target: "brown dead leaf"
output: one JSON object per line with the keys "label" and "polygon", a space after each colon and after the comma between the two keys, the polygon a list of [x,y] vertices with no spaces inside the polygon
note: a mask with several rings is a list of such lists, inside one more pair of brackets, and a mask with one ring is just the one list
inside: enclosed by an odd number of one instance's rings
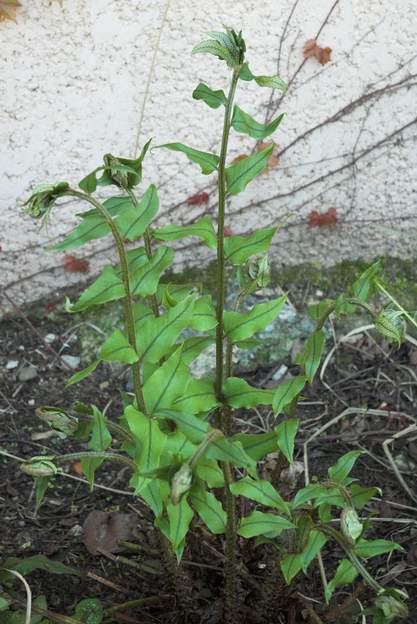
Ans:
{"label": "brown dead leaf", "polygon": [[337,221],[338,221],[336,208],[332,207],[323,213],[319,213],[318,211],[314,210],[311,211],[308,216],[308,223],[310,227],[319,227],[336,225]]}
{"label": "brown dead leaf", "polygon": [[19,0],[0,0],[0,22],[8,20],[16,21],[16,14],[17,8],[21,6]]}
{"label": "brown dead leaf", "polygon": [[137,536],[137,516],[133,514],[126,514],[118,512],[110,513],[97,510],[93,510],[87,517],[83,525],[84,535],[83,541],[87,549],[91,554],[96,555],[102,552],[113,553],[122,551],[123,547],[118,546],[120,541],[133,541]]}
{"label": "brown dead leaf", "polygon": [[328,47],[323,48],[318,45],[316,40],[311,39],[311,40],[306,41],[303,51],[304,59],[306,60],[315,57],[320,64],[323,65],[327,64],[331,59],[332,48]]}

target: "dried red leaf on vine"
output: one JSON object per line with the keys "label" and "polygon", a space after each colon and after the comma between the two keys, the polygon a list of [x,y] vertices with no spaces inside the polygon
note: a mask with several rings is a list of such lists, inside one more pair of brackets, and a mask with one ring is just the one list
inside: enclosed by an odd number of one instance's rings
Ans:
{"label": "dried red leaf on vine", "polygon": [[207,203],[209,200],[209,194],[206,192],[199,192],[187,198],[186,203],[190,206],[198,206]]}
{"label": "dried red leaf on vine", "polygon": [[337,224],[337,214],[336,209],[334,207],[323,213],[320,213],[315,210],[311,211],[308,216],[308,223],[310,227],[316,227],[331,226]]}
{"label": "dried red leaf on vine", "polygon": [[303,53],[305,61],[306,60],[313,57],[322,65],[327,64],[331,59],[332,48],[328,47],[323,48],[318,45],[316,40],[311,39],[306,42],[304,46]]}
{"label": "dried red leaf on vine", "polygon": [[233,236],[233,232],[232,231],[229,227],[225,226],[224,229],[224,237],[228,237]]}
{"label": "dried red leaf on vine", "polygon": [[88,273],[90,266],[88,261],[84,259],[79,259],[72,255],[66,255],[64,259],[64,271],[71,273]]}
{"label": "dried red leaf on vine", "polygon": [[21,6],[19,0],[0,0],[0,22],[8,20],[16,21],[16,14],[17,8]]}

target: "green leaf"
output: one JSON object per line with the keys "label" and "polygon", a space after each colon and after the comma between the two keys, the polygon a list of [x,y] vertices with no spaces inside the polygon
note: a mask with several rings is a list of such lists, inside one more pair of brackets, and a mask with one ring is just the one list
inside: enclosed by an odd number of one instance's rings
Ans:
{"label": "green leaf", "polygon": [[301,571],[303,566],[302,559],[302,555],[299,553],[287,553],[282,556],[280,560],[280,565],[286,584],[289,585],[295,576]]}
{"label": "green leaf", "polygon": [[79,182],[79,186],[85,193],[90,194],[96,190],[97,186],[97,182],[96,173],[104,168],[103,167],[99,167],[86,176]]}
{"label": "green leaf", "polygon": [[191,162],[198,164],[201,168],[201,172],[206,175],[211,173],[217,169],[219,164],[219,157],[215,154],[210,153],[198,150],[177,142],[178,143],[170,143],[157,146],[159,148],[166,148],[170,150],[184,153]]}
{"label": "green leaf", "polygon": [[186,498],[184,496],[178,505],[174,505],[169,501],[167,505],[167,510],[169,521],[169,539],[175,552],[185,537],[187,533],[194,514],[193,511],[188,503]]}
{"label": "green leaf", "polygon": [[258,85],[262,87],[266,87],[274,89],[278,89],[282,91],[285,91],[287,87],[286,83],[280,77],[276,76],[266,76],[258,75],[256,76],[250,71],[248,63],[244,63],[241,70],[239,75],[240,79],[247,81],[255,80]]}
{"label": "green leaf", "polygon": [[100,276],[84,291],[76,302],[68,307],[68,311],[72,313],[79,312],[87,309],[94,305],[100,305],[107,302],[123,298],[125,294],[123,283],[113,267],[107,266],[103,270]]}
{"label": "green leaf", "polygon": [[209,426],[207,422],[198,418],[190,413],[182,413],[175,410],[160,410],[158,414],[159,418],[170,420],[177,424],[179,429],[185,436],[188,439],[193,443],[199,444],[206,436],[209,430]]}
{"label": "green leaf", "polygon": [[271,156],[274,147],[271,143],[271,145],[258,152],[239,161],[226,168],[227,192],[232,195],[236,195],[243,191],[251,181],[266,169],[269,157]]}
{"label": "green leaf", "polygon": [[205,454],[208,459],[213,459],[221,461],[227,461],[236,467],[245,468],[248,472],[250,474],[257,478],[256,463],[244,450],[240,442],[231,440],[227,438],[220,438],[211,442]]}
{"label": "green leaf", "polygon": [[220,488],[224,486],[224,477],[223,472],[216,460],[203,458],[198,461],[195,469],[197,477],[202,480],[206,482],[209,488]]}
{"label": "green leaf", "polygon": [[[300,489],[296,494],[293,500],[292,504],[292,508],[296,509],[300,507],[314,499],[324,499],[335,492],[339,492],[333,488],[329,488],[324,486],[320,484],[310,484],[305,487]],[[344,505],[345,500],[339,495]]]}
{"label": "green leaf", "polygon": [[166,355],[182,332],[187,326],[192,318],[194,306],[194,299],[189,297],[178,304],[163,315],[156,318],[148,318],[140,325],[137,337],[137,350],[139,355],[142,360],[148,359],[153,362],[158,362],[162,357]]}
{"label": "green leaf", "polygon": [[142,476],[142,472],[146,474],[158,468],[160,464],[161,455],[167,442],[167,435],[160,430],[158,422],[153,418],[149,418],[132,406],[128,406],[124,412],[125,417],[129,427],[137,443],[139,451],[138,455],[135,460],[137,466],[138,474],[134,475],[131,480],[131,485],[135,487],[135,494],[142,493],[143,489],[151,482],[146,476]]}
{"label": "green leaf", "polygon": [[284,295],[279,298],[268,302],[256,305],[248,312],[243,314],[236,312],[226,312],[224,315],[224,325],[226,337],[233,342],[237,342],[251,337],[257,332],[262,330],[272,323],[282,310],[287,297]]}
{"label": "green leaf", "polygon": [[397,550],[400,551],[404,551],[404,549],[398,544],[392,541],[382,539],[368,540],[361,538],[363,539],[359,539],[354,548],[354,551],[357,556],[367,559],[383,554],[392,552]]}
{"label": "green leaf", "polygon": [[276,430],[278,438],[278,444],[279,448],[286,458],[290,464],[293,462],[293,458],[295,437],[297,432],[299,423],[298,419],[286,419],[277,426]]}
{"label": "green leaf", "polygon": [[187,367],[182,363],[181,356],[181,348],[178,348],[147,380],[143,387],[143,394],[148,415],[152,415],[159,410],[170,409],[173,405],[175,400],[183,394],[189,379],[189,373]]}
{"label": "green leaf", "polygon": [[61,575],[65,574],[77,576],[81,576],[81,573],[75,568],[67,566],[58,561],[48,559],[45,555],[40,554],[22,559],[12,557],[5,560],[2,564],[3,570],[0,570],[0,583],[4,584],[8,586],[12,585],[15,579],[5,568],[16,571],[25,576],[35,570],[43,570],[49,573],[54,574]]}
{"label": "green leaf", "polygon": [[243,537],[248,538],[254,537],[260,535],[266,535],[269,537],[276,537],[280,535],[283,530],[295,528],[294,524],[288,520],[272,513],[266,513],[258,511],[254,511],[248,516],[242,518],[237,533]]}
{"label": "green leaf", "polygon": [[210,295],[204,295],[197,300],[194,309],[194,313],[190,325],[191,328],[197,331],[208,331],[215,328],[217,324],[215,308],[214,307]]}
{"label": "green leaf", "polygon": [[381,264],[380,260],[378,260],[361,274],[357,280],[353,283],[352,287],[352,291],[355,297],[361,301],[365,303],[368,299],[373,287],[375,278],[378,277],[381,271]]}
{"label": "green leaf", "polygon": [[303,365],[306,377],[310,383],[312,382],[320,363],[325,344],[325,332],[321,329],[313,333],[307,340],[301,351],[296,355],[296,362]]}
{"label": "green leaf", "polygon": [[[89,242],[108,235],[111,231],[101,213],[96,209],[84,212],[79,215],[82,219],[81,223],[68,234],[63,241],[50,248],[55,251],[64,251],[77,248]],[[121,221],[127,220],[127,223],[132,218],[133,208],[130,198],[126,197],[115,197],[105,200],[103,204],[117,225]]]}
{"label": "green leaf", "polygon": [[265,76],[259,75],[255,77],[255,81],[259,86],[273,89],[277,89],[283,92],[287,89],[287,85],[284,80],[283,80],[278,76]]}
{"label": "green leaf", "polygon": [[223,393],[226,400],[227,404],[235,408],[245,407],[250,408],[261,404],[264,405],[271,405],[273,398],[273,392],[268,390],[261,389],[250,386],[244,379],[233,377],[229,377],[224,384],[223,389]]}
{"label": "green leaf", "polygon": [[274,452],[278,449],[278,443],[276,431],[270,431],[270,432],[254,434],[240,433],[233,436],[232,440],[240,442],[244,450],[250,457],[256,461],[263,459],[268,454]]}
{"label": "green leaf", "polygon": [[[88,449],[92,451],[105,451],[110,446],[112,439],[111,434],[107,427],[105,418],[101,412],[93,404],[92,408],[93,414],[93,421],[90,425],[91,436],[88,445]],[[91,489],[92,490],[94,483],[95,472],[99,466],[103,463],[103,459],[97,458],[84,458],[80,460],[82,470],[88,481]]]}
{"label": "green leaf", "polygon": [[274,414],[277,415],[284,411],[284,408],[292,402],[299,394],[304,387],[307,380],[305,376],[300,375],[280,384],[275,392],[272,405],[273,407]]}
{"label": "green leaf", "polygon": [[140,238],[154,218],[158,211],[159,203],[156,186],[151,184],[146,191],[140,201],[137,207],[134,208],[132,217],[129,223],[125,223],[122,232],[124,238],[130,241],[134,241]]}
{"label": "green leaf", "polygon": [[203,241],[204,244],[210,248],[215,249],[217,244],[216,234],[210,216],[204,216],[194,223],[190,225],[181,226],[175,225],[168,225],[158,229],[153,232],[154,238],[164,241],[172,241],[187,237],[196,237]]}
{"label": "green leaf", "polygon": [[78,602],[75,608],[74,615],[76,619],[86,624],[100,624],[103,618],[104,613],[102,604],[100,600],[96,598],[87,598]]}
{"label": "green leaf", "polygon": [[199,486],[193,488],[190,494],[190,499],[194,508],[202,520],[213,534],[221,534],[225,533],[227,518],[227,516],[219,500],[211,493],[206,490],[203,487]]}
{"label": "green leaf", "polygon": [[43,477],[38,477],[34,479],[36,488],[35,493],[35,512],[36,514],[41,506],[42,501],[50,483],[53,477],[49,476],[45,476]]}
{"label": "green leaf", "polygon": [[247,236],[235,236],[227,237],[224,242],[225,258],[235,266],[239,266],[248,260],[252,255],[263,253],[267,251],[270,245],[277,228],[263,228]]}
{"label": "green leaf", "polygon": [[324,534],[319,531],[315,530],[311,530],[308,536],[307,543],[302,551],[301,557],[302,568],[305,574],[310,564],[313,560],[318,554],[323,546],[324,546],[328,539]]}
{"label": "green leaf", "polygon": [[226,27],[224,32],[209,32],[208,34],[211,40],[207,40],[200,43],[195,46],[192,51],[193,54],[200,53],[211,54],[222,60],[225,60],[227,64],[230,68],[236,68],[243,63],[246,46],[243,38],[241,32],[237,33],[233,29]]}
{"label": "green leaf", "polygon": [[284,118],[284,114],[279,115],[276,119],[267,124],[263,124],[258,122],[246,112],[236,105],[234,108],[231,124],[236,131],[240,133],[244,133],[255,139],[263,139],[273,134]]}
{"label": "green leaf", "polygon": [[153,512],[156,518],[160,518],[164,510],[164,506],[169,498],[170,494],[170,488],[167,482],[160,479],[152,478],[146,486],[141,489],[140,496],[143,499]]}
{"label": "green leaf", "polygon": [[358,484],[352,484],[350,487],[350,495],[353,506],[358,509],[362,509],[369,501],[373,497],[377,494],[381,494],[381,490],[376,487],[364,487]]}
{"label": "green leaf", "polygon": [[160,278],[164,271],[171,265],[174,255],[173,251],[167,247],[159,247],[151,260],[134,272],[131,278],[131,286],[133,295],[144,297],[154,294],[156,292]]}
{"label": "green leaf", "polygon": [[100,363],[101,360],[94,360],[89,366],[82,370],[72,375],[68,380],[65,387],[69,387],[70,386],[78,383],[90,375],[97,367]]}
{"label": "green leaf", "polygon": [[214,382],[210,379],[199,378],[191,380],[183,396],[179,397],[174,403],[173,406],[176,410],[180,410],[184,413],[195,414],[202,412],[208,412],[219,404],[218,403],[214,391]]}
{"label": "green leaf", "polygon": [[219,108],[221,105],[226,106],[227,100],[225,95],[222,90],[218,90],[214,91],[204,83],[200,82],[196,88],[193,92],[192,97],[196,100],[201,100],[205,102],[210,108],[215,109]]}
{"label": "green leaf", "polygon": [[150,139],[144,146],[138,158],[134,159],[129,159],[121,157],[116,157],[111,154],[107,154],[103,157],[104,165],[104,172],[96,184],[103,186],[114,184],[119,187],[131,188],[139,184],[142,179],[142,163],[147,152],[152,139]]}
{"label": "green leaf", "polygon": [[333,482],[339,484],[343,484],[346,478],[349,474],[353,467],[356,461],[363,453],[363,451],[351,451],[347,453],[340,457],[334,465],[328,469],[329,479]]}
{"label": "green leaf", "polygon": [[289,514],[290,512],[289,506],[282,498],[269,481],[263,480],[255,480],[248,476],[247,476],[231,484],[229,488],[235,496],[244,496],[249,499],[270,507],[272,507],[285,514]]}
{"label": "green leaf", "polygon": [[391,307],[386,307],[378,314],[374,321],[375,329],[383,336],[389,340],[400,345],[404,337],[406,328],[406,324],[403,318],[403,312],[399,310],[396,310]]}
{"label": "green leaf", "polygon": [[327,586],[325,590],[325,595],[326,601],[328,603],[336,588],[342,585],[353,583],[356,578],[358,573],[353,565],[349,560],[343,559],[339,565],[337,569],[334,577],[330,581]]}
{"label": "green leaf", "polygon": [[191,364],[202,352],[214,343],[214,338],[210,336],[195,336],[184,340],[182,354],[183,352],[183,362],[187,365]]}
{"label": "green leaf", "polygon": [[138,356],[134,349],[130,345],[127,339],[120,330],[115,330],[111,336],[103,343],[100,353],[100,358],[104,361],[116,361],[128,364],[132,364],[138,361]]}

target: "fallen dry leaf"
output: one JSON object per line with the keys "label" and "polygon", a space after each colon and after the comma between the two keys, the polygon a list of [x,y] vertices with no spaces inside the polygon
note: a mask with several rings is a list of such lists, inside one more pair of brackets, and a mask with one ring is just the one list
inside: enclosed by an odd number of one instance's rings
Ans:
{"label": "fallen dry leaf", "polygon": [[319,227],[335,225],[337,222],[337,215],[336,208],[332,207],[327,212],[321,213],[315,210],[311,211],[308,216],[308,223],[310,227]]}
{"label": "fallen dry leaf", "polygon": [[311,40],[306,41],[303,51],[304,59],[315,57],[320,64],[323,65],[327,64],[331,59],[332,48],[328,47],[323,48],[318,45],[316,40],[311,39]]}
{"label": "fallen dry leaf", "polygon": [[209,196],[207,192],[200,192],[187,198],[186,203],[191,206],[198,206],[207,203],[209,200]]}
{"label": "fallen dry leaf", "polygon": [[241,161],[247,158],[249,156],[246,154],[241,154],[232,159],[232,164],[236,164]]}
{"label": "fallen dry leaf", "polygon": [[79,259],[72,255],[66,255],[64,259],[64,271],[72,273],[87,273],[89,270],[89,263],[87,260]]}
{"label": "fallen dry leaf", "polygon": [[17,8],[21,6],[19,0],[0,0],[0,22],[8,20],[16,21],[16,14]]}
{"label": "fallen dry leaf", "polygon": [[89,513],[83,525],[84,535],[83,541],[87,549],[91,554],[96,555],[102,552],[113,553],[122,551],[123,547],[118,546],[120,541],[133,541],[137,536],[137,516],[134,514],[126,514],[118,512],[111,513],[95,510]]}

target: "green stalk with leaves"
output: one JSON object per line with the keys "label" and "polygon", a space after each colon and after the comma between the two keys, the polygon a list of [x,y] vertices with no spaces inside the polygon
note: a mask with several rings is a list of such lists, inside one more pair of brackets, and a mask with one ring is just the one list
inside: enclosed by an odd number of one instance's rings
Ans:
{"label": "green stalk with leaves", "polygon": [[[214,110],[224,107],[220,154],[208,153],[175,141],[159,147],[184,154],[205,175],[218,174],[217,232],[209,215],[188,226],[154,226],[159,206],[157,188],[150,184],[138,200],[136,189],[142,182],[142,169],[150,141],[135,160],[105,154],[102,165],[79,181],[80,191],[63,182],[37,188],[27,202],[27,211],[35,218],[47,219],[53,206],[63,197],[73,197],[93,208],[81,214],[79,224],[54,249],[63,252],[112,234],[117,248],[119,264],[105,267],[75,302],[65,301],[68,313],[77,313],[123,301],[125,324],[105,339],[94,362],[68,379],[68,386],[79,383],[103,363],[118,362],[132,368],[133,392],[127,396],[122,414],[112,421],[96,406],[76,403],[70,411],[52,407],[38,408],[37,415],[63,438],[73,436],[83,445],[78,453],[30,458],[21,468],[35,479],[37,508],[51,481],[63,474],[56,464],[78,457],[92,487],[97,469],[107,460],[121,462],[130,470],[130,485],[137,497],[153,511],[155,527],[169,543],[180,565],[190,532],[209,531],[224,550],[224,621],[229,624],[238,620],[240,609],[236,588],[241,572],[237,538],[250,540],[254,548],[266,543],[275,546],[283,582],[294,584],[332,540],[343,547],[346,554],[332,580],[323,588],[326,604],[339,585],[352,582],[359,573],[377,594],[374,623],[383,624],[407,613],[402,593],[381,588],[365,569],[365,559],[400,549],[393,541],[367,540],[358,513],[379,490],[358,485],[349,475],[361,453],[351,450],[328,469],[328,479],[300,488],[291,499],[282,497],[278,486],[259,476],[264,459],[276,452],[292,467],[298,426],[297,405],[304,387],[313,381],[325,350],[327,317],[351,313],[357,305],[366,307],[383,335],[401,340],[402,317],[372,309],[366,301],[379,278],[380,265],[373,265],[336,301],[327,300],[309,308],[316,327],[297,357],[298,373],[272,390],[254,387],[232,372],[233,349],[250,349],[254,335],[274,321],[285,305],[286,295],[244,308],[245,297],[266,286],[271,278],[267,253],[277,228],[266,228],[241,236],[224,236],[226,200],[242,192],[267,166],[274,144],[228,165],[228,138],[232,130],[262,141],[278,130],[283,114],[265,126],[234,103],[239,83],[252,80],[261,87],[284,89],[286,84],[277,76],[253,75],[245,58],[246,47],[242,35],[229,28],[224,32],[216,32],[192,50],[224,60],[231,74],[228,95],[201,82],[193,92],[193,98]],[[173,263],[175,240],[195,236],[217,256],[217,286],[215,300],[194,285],[165,282],[163,275]],[[237,409],[249,413],[260,406],[271,406],[276,422],[266,433],[242,432],[232,417]],[[212,344],[217,348],[214,373],[199,377],[194,374],[195,358]],[[225,310],[226,267],[232,268],[241,288],[234,308]],[[101,187],[116,187],[117,194],[101,201],[96,195]],[[246,515],[236,517],[236,498],[245,499]],[[334,527],[333,520],[340,522],[340,531]]]}

